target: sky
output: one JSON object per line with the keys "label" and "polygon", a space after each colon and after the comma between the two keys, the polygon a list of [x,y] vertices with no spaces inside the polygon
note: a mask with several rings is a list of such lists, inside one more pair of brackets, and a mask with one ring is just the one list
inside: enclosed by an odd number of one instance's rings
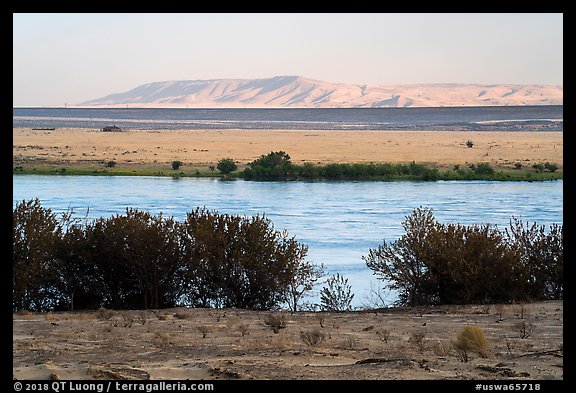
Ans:
{"label": "sky", "polygon": [[430,83],[513,84],[563,84],[563,14],[297,14],[115,14],[31,13],[13,15],[13,106],[54,106],[73,105],[110,94],[126,91],[146,83],[162,81],[240,78],[247,79],[294,75],[331,82],[384,85]]}

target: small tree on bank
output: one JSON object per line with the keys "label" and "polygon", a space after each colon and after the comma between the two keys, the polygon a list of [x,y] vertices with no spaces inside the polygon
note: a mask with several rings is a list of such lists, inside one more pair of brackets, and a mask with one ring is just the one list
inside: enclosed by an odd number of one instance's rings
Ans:
{"label": "small tree on bank", "polygon": [[217,169],[223,174],[225,175],[230,173],[236,170],[237,169],[237,165],[232,158],[224,158],[220,160],[219,160],[217,165]]}
{"label": "small tree on bank", "polygon": [[173,170],[177,170],[181,168],[180,167],[184,164],[180,161],[176,160],[174,161],[172,161],[172,168]]}
{"label": "small tree on bank", "polygon": [[351,291],[351,287],[348,283],[348,279],[338,274],[327,279],[327,285],[322,289],[320,294],[321,298],[321,309],[325,311],[334,311],[338,312],[349,311],[352,309],[351,305],[354,295]]}

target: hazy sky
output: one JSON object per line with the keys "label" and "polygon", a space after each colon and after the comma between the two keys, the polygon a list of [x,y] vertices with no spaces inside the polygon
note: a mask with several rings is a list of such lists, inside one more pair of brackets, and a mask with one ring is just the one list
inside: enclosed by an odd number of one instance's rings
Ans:
{"label": "hazy sky", "polygon": [[232,78],[263,78],[281,75],[298,75],[326,81],[365,84],[465,83],[563,84],[563,14],[13,14],[13,106],[62,106],[66,101],[69,105],[131,89],[141,84],[157,81]]}

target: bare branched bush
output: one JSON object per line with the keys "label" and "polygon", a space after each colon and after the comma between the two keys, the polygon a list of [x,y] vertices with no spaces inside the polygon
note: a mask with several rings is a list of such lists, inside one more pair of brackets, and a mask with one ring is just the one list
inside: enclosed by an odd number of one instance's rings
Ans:
{"label": "bare branched bush", "polygon": [[358,342],[355,338],[351,337],[350,337],[346,339],[343,344],[344,348],[350,350],[354,350],[358,343]]}
{"label": "bare branched bush", "polygon": [[240,332],[243,337],[249,334],[249,325],[247,324],[240,324],[236,326],[236,330]]}
{"label": "bare branched bush", "polygon": [[533,324],[532,323],[525,320],[521,320],[521,321],[514,325],[514,327],[519,334],[520,339],[525,339],[531,336],[533,332],[534,328]]}
{"label": "bare branched bush", "polygon": [[303,342],[308,346],[315,346],[321,343],[325,338],[325,334],[320,330],[316,328],[312,330],[304,332],[304,331],[300,332],[300,337]]}
{"label": "bare branched bush", "polygon": [[270,327],[272,329],[275,334],[279,333],[279,330],[284,328],[286,327],[286,323],[285,316],[282,314],[267,314],[264,320],[265,325]]}
{"label": "bare branched bush", "polygon": [[141,311],[136,313],[133,316],[133,323],[139,324],[144,326],[145,325],[148,318],[147,312]]}
{"label": "bare branched bush", "polygon": [[326,282],[327,286],[323,287],[320,293],[321,301],[321,309],[325,311],[341,312],[353,310],[352,309],[351,303],[354,297],[351,287],[348,283],[348,279],[337,273],[336,275],[328,278]]}
{"label": "bare branched bush", "polygon": [[436,356],[440,356],[444,357],[450,355],[451,351],[452,353],[453,346],[451,342],[450,342],[438,340],[437,341],[433,343],[432,348],[433,351]]}
{"label": "bare branched bush", "polygon": [[177,312],[172,316],[177,319],[183,320],[191,318],[191,315],[189,313],[183,312]]}
{"label": "bare branched bush", "polygon": [[157,315],[157,319],[163,321],[164,321],[168,319],[170,315],[165,313],[161,313]]}
{"label": "bare branched bush", "polygon": [[515,315],[518,319],[523,320],[528,316],[531,314],[531,309],[528,304],[523,303],[519,303],[515,308]]}
{"label": "bare branched bush", "polygon": [[114,311],[102,308],[97,311],[97,319],[100,320],[110,320],[115,314],[115,312]]}
{"label": "bare branched bush", "polygon": [[512,351],[513,349],[513,343],[511,339],[509,339],[506,335],[505,339],[507,350],[508,355],[512,356],[513,357],[514,355]]}
{"label": "bare branched bush", "polygon": [[198,331],[202,334],[202,338],[206,338],[207,334],[211,332],[211,328],[208,326],[202,325],[197,327]]}
{"label": "bare branched bush", "polygon": [[410,337],[408,341],[417,347],[419,351],[424,351],[425,347],[425,342],[424,340],[426,336],[426,333],[422,331],[417,331],[419,332],[413,332]]}
{"label": "bare branched bush", "polygon": [[45,319],[48,321],[53,321],[58,319],[55,315],[55,314],[50,311],[45,314]]}
{"label": "bare branched bush", "polygon": [[134,316],[132,313],[128,312],[123,312],[121,315],[122,320],[124,328],[125,327],[130,328],[134,322]]}
{"label": "bare branched bush", "polygon": [[154,335],[153,342],[155,347],[160,348],[164,348],[168,347],[171,343],[169,339],[169,335],[164,333],[156,332]]}
{"label": "bare branched bush", "polygon": [[505,310],[505,306],[502,304],[497,304],[495,307],[495,311],[498,318],[497,317],[497,322],[502,322],[504,319]]}
{"label": "bare branched bush", "polygon": [[382,341],[386,343],[388,343],[388,341],[390,337],[390,331],[385,329],[380,329],[375,332],[378,338]]}

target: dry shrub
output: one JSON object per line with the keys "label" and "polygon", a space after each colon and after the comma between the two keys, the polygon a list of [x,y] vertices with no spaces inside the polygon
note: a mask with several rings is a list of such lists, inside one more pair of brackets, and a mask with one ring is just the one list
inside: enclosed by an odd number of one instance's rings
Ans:
{"label": "dry shrub", "polygon": [[125,312],[121,314],[124,328],[125,327],[130,328],[134,322],[134,316],[129,312]]}
{"label": "dry shrub", "polygon": [[141,312],[138,312],[133,315],[133,322],[141,325],[145,325],[148,318],[148,314],[144,311],[139,311]]}
{"label": "dry shrub", "polygon": [[495,307],[496,314],[498,317],[497,322],[501,322],[504,320],[505,310],[505,306],[502,304],[497,304]]}
{"label": "dry shrub", "polygon": [[480,326],[475,325],[473,326],[465,326],[459,334],[453,345],[462,361],[467,363],[469,360],[469,355],[471,352],[475,353],[484,358],[488,357],[489,352],[486,338],[482,329]]}
{"label": "dry shrub", "polygon": [[191,314],[184,312],[177,312],[172,316],[177,319],[183,320],[191,318]]}
{"label": "dry shrub", "polygon": [[452,349],[453,348],[451,343],[446,341],[436,340],[438,341],[432,344],[432,349],[434,353],[436,356],[440,356],[442,357],[447,356],[451,353]]}
{"label": "dry shrub", "polygon": [[515,315],[518,319],[522,320],[524,319],[532,313],[532,309],[531,305],[523,303],[520,303],[516,305],[515,310]]}
{"label": "dry shrub", "polygon": [[34,350],[43,349],[47,347],[47,344],[43,342],[35,342],[25,341],[27,342],[18,343],[16,347],[17,347],[18,350]]}
{"label": "dry shrub", "polygon": [[45,314],[45,319],[48,321],[52,321],[57,320],[56,316],[50,311]]}
{"label": "dry shrub", "polygon": [[425,343],[424,340],[426,335],[425,332],[419,331],[417,332],[412,333],[408,341],[413,344],[421,351],[423,351],[425,347]]}
{"label": "dry shrub", "polygon": [[169,318],[170,314],[162,313],[157,315],[157,319],[163,321],[167,320]]}
{"label": "dry shrub", "polygon": [[167,334],[156,332],[154,336],[153,342],[155,347],[160,348],[165,348],[169,346],[171,344],[169,339],[169,335]]}
{"label": "dry shrub", "polygon": [[308,346],[315,346],[319,344],[325,339],[325,334],[317,328],[310,331],[303,332],[305,331],[300,332],[300,337],[303,342]]}
{"label": "dry shrub", "polygon": [[248,329],[249,331],[249,325],[247,324],[240,324],[236,326],[236,330],[240,332],[242,336],[245,336],[249,334]]}
{"label": "dry shrub", "polygon": [[115,314],[115,312],[114,311],[102,308],[97,311],[97,319],[100,320],[110,320]]}
{"label": "dry shrub", "polygon": [[514,327],[517,331],[518,332],[521,339],[525,339],[531,336],[533,332],[534,328],[533,324],[523,319],[521,321],[514,325]]}
{"label": "dry shrub", "polygon": [[375,332],[378,338],[382,341],[386,343],[388,343],[389,337],[390,339],[390,331],[385,329],[380,329]]}
{"label": "dry shrub", "polygon": [[354,350],[355,348],[358,344],[358,340],[353,337],[348,337],[343,343],[343,348],[349,350]]}
{"label": "dry shrub", "polygon": [[272,329],[275,334],[279,333],[279,330],[284,328],[286,327],[286,323],[285,316],[282,314],[267,314],[264,320],[265,325],[269,326]]}
{"label": "dry shrub", "polygon": [[209,326],[203,325],[202,326],[198,326],[198,331],[202,334],[202,338],[206,338],[207,334],[211,332],[211,330]]}

